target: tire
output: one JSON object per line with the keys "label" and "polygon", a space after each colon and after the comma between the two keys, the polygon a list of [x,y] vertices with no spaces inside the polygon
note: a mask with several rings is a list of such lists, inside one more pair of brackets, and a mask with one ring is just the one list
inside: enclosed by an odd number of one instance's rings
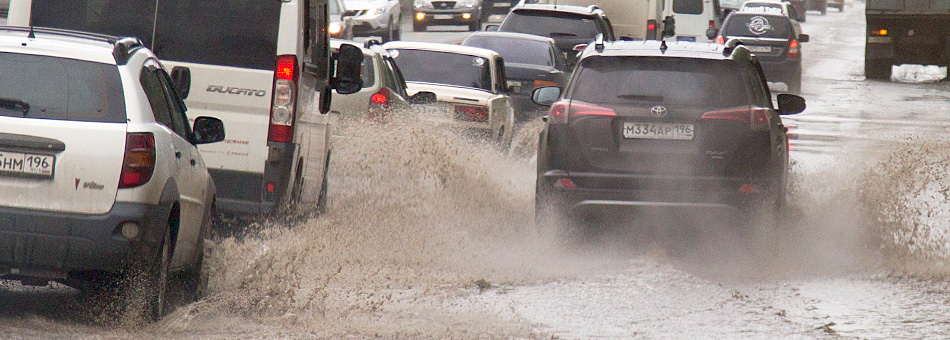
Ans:
{"label": "tire", "polygon": [[869,59],[865,58],[865,73],[866,79],[873,80],[878,80],[889,81],[891,77],[892,73],[892,65],[893,63],[889,60],[883,60]]}
{"label": "tire", "polygon": [[170,294],[170,284],[169,267],[172,254],[171,250],[170,225],[164,232],[163,240],[153,258],[134,261],[127,270],[123,273],[121,293],[126,301],[123,313],[130,316],[136,316],[135,310],[141,308],[141,314],[147,322],[154,322],[165,316],[171,311]]}
{"label": "tire", "polygon": [[481,21],[480,19],[476,19],[474,22],[470,23],[469,24],[469,28],[468,26],[469,31],[479,31],[481,28]]}
{"label": "tire", "polygon": [[427,26],[423,23],[414,21],[413,24],[413,31],[416,32],[423,32],[427,31]]}

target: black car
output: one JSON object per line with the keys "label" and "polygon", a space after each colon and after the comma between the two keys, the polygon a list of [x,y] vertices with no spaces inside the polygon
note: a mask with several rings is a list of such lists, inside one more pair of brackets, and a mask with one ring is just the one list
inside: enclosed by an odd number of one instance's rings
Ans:
{"label": "black car", "polygon": [[614,32],[609,20],[604,12],[595,6],[578,6],[547,4],[529,4],[521,3],[510,12],[498,28],[498,31],[532,34],[552,38],[560,49],[566,53],[567,62],[573,64],[575,56],[574,46],[586,44],[594,39],[598,34],[602,34],[604,39],[610,41],[615,40]]}
{"label": "black car", "polygon": [[732,39],[738,39],[752,52],[756,55],[761,62],[767,78],[771,81],[784,82],[788,87],[788,92],[800,94],[801,88],[802,60],[802,51],[800,43],[809,42],[809,35],[801,33],[800,24],[791,20],[788,16],[777,14],[747,13],[737,12],[730,15],[723,24],[717,42],[722,43]]}
{"label": "black car", "polygon": [[556,45],[553,39],[534,35],[506,32],[475,32],[463,41],[461,45],[490,49],[500,54],[504,59],[507,82],[511,90],[509,94],[514,102],[516,113],[516,120],[523,121],[538,117],[535,113],[539,112],[539,107],[530,101],[533,89],[546,86],[552,86],[565,87],[570,74],[570,70],[561,51]]}
{"label": "black car", "polygon": [[594,44],[585,48],[567,88],[546,87],[535,90],[533,97],[536,103],[551,106],[545,127],[541,133],[537,159],[536,212],[540,224],[554,223],[566,217],[608,211],[618,208],[715,209],[731,213],[756,210],[768,201],[775,212],[784,202],[788,169],[788,151],[787,136],[780,115],[799,113],[805,108],[804,98],[784,93],[778,96],[778,109],[773,108],[772,98],[759,62],[747,48],[687,42],[619,41]]}

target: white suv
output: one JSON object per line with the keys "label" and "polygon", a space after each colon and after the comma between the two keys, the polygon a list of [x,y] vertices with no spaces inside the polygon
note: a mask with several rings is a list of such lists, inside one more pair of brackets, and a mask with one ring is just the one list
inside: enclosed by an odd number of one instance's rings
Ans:
{"label": "white suv", "polygon": [[[0,278],[18,280],[27,285],[46,285],[50,280],[81,288],[143,282],[126,278],[132,273],[146,282],[147,314],[156,318],[166,312],[170,287],[181,287],[191,297],[200,291],[204,240],[209,231],[216,190],[196,145],[224,140],[224,126],[218,118],[198,117],[190,124],[176,86],[155,55],[134,38],[120,38],[73,31],[2,26],[0,34],[0,114]],[[182,272],[182,285],[168,285],[170,272]],[[180,89],[187,90],[188,81],[177,82]],[[188,73],[179,67],[174,73]]]}

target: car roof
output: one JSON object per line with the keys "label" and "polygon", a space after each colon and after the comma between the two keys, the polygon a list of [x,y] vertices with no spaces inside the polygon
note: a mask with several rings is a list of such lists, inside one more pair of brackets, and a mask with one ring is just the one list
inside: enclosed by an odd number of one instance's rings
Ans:
{"label": "car roof", "polygon": [[470,37],[488,37],[507,38],[527,40],[543,42],[554,44],[554,39],[547,37],[536,35],[523,33],[513,32],[487,31],[477,31],[470,34]]}
{"label": "car roof", "polygon": [[749,12],[737,11],[732,13],[726,18],[726,22],[735,16],[765,16],[770,18],[770,19],[774,18],[778,19],[791,20],[787,15],[779,13],[769,13]]}
{"label": "car roof", "polygon": [[615,57],[622,56],[652,57],[691,58],[717,60],[730,60],[734,59],[735,53],[724,54],[729,47],[725,45],[710,43],[685,42],[677,41],[666,42],[667,49],[663,52],[661,49],[663,42],[654,40],[638,41],[622,41],[605,42],[602,49],[598,48],[595,44],[588,45],[582,53],[581,60],[588,57],[601,56]]}
{"label": "car roof", "polygon": [[75,31],[34,27],[19,27],[5,26],[0,28],[0,51],[74,59],[114,65],[124,65],[135,51],[144,47],[138,39],[130,37],[119,37]]}
{"label": "car roof", "polygon": [[512,9],[514,11],[525,10],[557,12],[562,12],[587,15],[601,14],[603,12],[598,7],[593,5],[589,6],[565,5],[558,5],[554,3],[528,3],[522,2]]}
{"label": "car roof", "polygon": [[491,50],[468,46],[463,46],[451,44],[417,42],[392,41],[382,45],[386,49],[406,49],[423,50],[443,52],[465,54],[483,57],[490,59],[501,56],[498,53]]}

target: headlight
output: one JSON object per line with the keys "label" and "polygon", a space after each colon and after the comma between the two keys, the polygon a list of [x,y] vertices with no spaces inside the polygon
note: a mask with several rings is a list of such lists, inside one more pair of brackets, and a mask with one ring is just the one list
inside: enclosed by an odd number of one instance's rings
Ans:
{"label": "headlight", "polygon": [[432,7],[430,3],[428,1],[422,0],[416,0],[414,3],[414,7],[419,8],[430,8]]}
{"label": "headlight", "polygon": [[329,33],[335,35],[335,34],[339,34],[342,30],[342,24],[337,22],[332,22],[331,24],[330,22],[328,29]]}

